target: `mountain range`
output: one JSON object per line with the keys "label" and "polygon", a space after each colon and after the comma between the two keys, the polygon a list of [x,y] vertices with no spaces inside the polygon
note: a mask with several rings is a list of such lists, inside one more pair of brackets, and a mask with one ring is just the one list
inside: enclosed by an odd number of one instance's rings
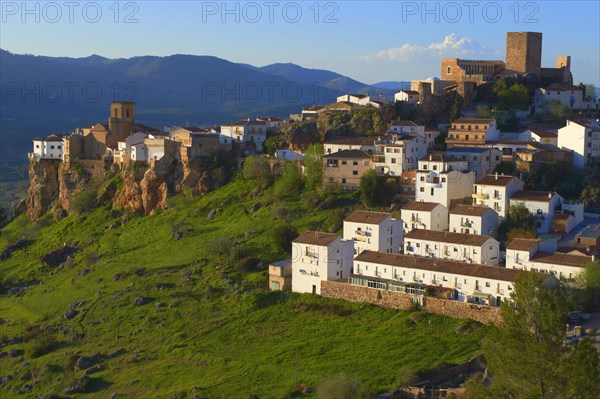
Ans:
{"label": "mountain range", "polygon": [[294,64],[274,64],[261,67],[230,62],[213,56],[175,55],[163,57],[151,56],[111,59],[96,55],[83,58],[52,57],[16,54],[0,49],[0,72],[2,88],[2,97],[0,121],[0,155],[3,160],[23,159],[30,148],[30,138],[69,131],[73,128],[107,120],[109,102],[115,100],[136,100],[136,122],[160,128],[165,124],[218,124],[261,115],[287,117],[310,105],[335,102],[337,96],[345,93],[380,94],[391,99],[394,93],[393,85],[368,85],[331,71],[305,68]]}

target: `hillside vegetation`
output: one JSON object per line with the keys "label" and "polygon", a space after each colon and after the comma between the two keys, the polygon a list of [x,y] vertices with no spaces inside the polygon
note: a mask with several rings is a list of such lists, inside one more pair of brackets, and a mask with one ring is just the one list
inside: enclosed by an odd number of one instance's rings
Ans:
{"label": "hillside vegetation", "polygon": [[74,213],[56,224],[49,215],[34,223],[21,215],[2,230],[0,272],[0,314],[1,320],[0,397],[31,397],[206,398],[247,398],[251,393],[265,399],[313,395],[314,390],[303,394],[298,386],[313,388],[339,374],[355,376],[376,393],[397,387],[400,370],[411,370],[422,375],[441,366],[465,361],[479,351],[480,342],[488,329],[471,322],[415,312],[405,312],[293,293],[267,292],[267,263],[289,257],[277,234],[311,229],[338,230],[343,213],[359,203],[355,193],[311,193],[289,195],[278,185],[260,190],[258,182],[237,177],[232,183],[200,198],[184,194],[171,198],[167,209],[151,216],[138,217],[102,204],[90,212]]}

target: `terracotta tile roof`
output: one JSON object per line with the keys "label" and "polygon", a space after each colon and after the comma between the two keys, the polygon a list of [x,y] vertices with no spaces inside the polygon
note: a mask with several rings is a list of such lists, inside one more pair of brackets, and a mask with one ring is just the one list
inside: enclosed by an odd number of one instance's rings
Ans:
{"label": "terracotta tile roof", "polygon": [[501,186],[506,186],[514,179],[519,179],[513,176],[497,175],[486,175],[474,184],[480,185]]}
{"label": "terracotta tile roof", "polygon": [[411,121],[401,120],[393,120],[391,121],[390,122],[390,126],[409,126],[413,127],[418,126],[417,124]]}
{"label": "terracotta tile roof", "polygon": [[448,162],[465,161],[450,155],[441,154],[437,153],[439,154],[428,154],[418,160],[420,161],[424,161],[441,162]]}
{"label": "terracotta tile roof", "polygon": [[325,140],[324,144],[332,144],[351,145],[374,146],[374,138],[365,136],[335,136]]}
{"label": "terracotta tile roof", "polygon": [[411,201],[406,204],[401,208],[402,210],[421,211],[429,212],[436,208],[438,206],[444,206],[442,205],[437,203],[431,202]]}
{"label": "terracotta tile roof", "polygon": [[534,191],[522,190],[516,192],[511,196],[510,200],[528,201],[543,202],[550,202],[551,198],[558,194],[554,192],[542,191]]}
{"label": "terracotta tile roof", "polygon": [[312,231],[307,231],[292,241],[298,243],[313,245],[324,246],[328,245],[334,241],[339,237],[337,234],[333,234],[329,233]]}
{"label": "terracotta tile roof", "polygon": [[432,241],[439,242],[475,246],[482,246],[492,237],[484,235],[475,235],[464,233],[458,233],[443,231],[437,231],[421,229],[417,229],[410,232],[405,235],[405,242],[410,239]]}
{"label": "terracotta tile roof", "polygon": [[581,267],[585,267],[592,260],[591,256],[572,255],[568,254],[552,252],[548,252],[538,251],[530,260],[535,262],[549,264],[568,266]]}
{"label": "terracotta tile roof", "polygon": [[425,127],[424,131],[427,131],[434,132],[432,131],[439,132],[439,128],[429,127]]}
{"label": "terracotta tile roof", "polygon": [[508,269],[503,267],[489,266],[438,259],[429,258],[402,254],[393,254],[371,251],[364,251],[355,258],[354,262],[369,262],[384,265],[395,266],[448,273],[460,275],[469,276],[506,281],[514,281],[523,272],[516,269]]}
{"label": "terracotta tile roof", "polygon": [[237,126],[256,125],[266,125],[266,121],[254,120],[246,119],[247,120],[242,120],[235,122],[222,125],[224,126]]}
{"label": "terracotta tile roof", "polygon": [[339,159],[371,159],[372,155],[362,150],[343,150],[334,153],[322,156],[324,158]]}
{"label": "terracotta tile roof", "polygon": [[524,251],[531,251],[540,241],[541,240],[535,239],[514,238],[506,247],[506,249]]}
{"label": "terracotta tile roof", "polygon": [[451,123],[452,125],[457,124],[488,124],[494,121],[494,119],[480,118],[461,118],[456,120],[455,120]]}
{"label": "terracotta tile roof", "polygon": [[455,207],[449,212],[450,214],[461,215],[465,215],[477,217],[481,217],[485,214],[490,211],[494,213],[497,213],[490,208],[486,206],[476,205],[470,205],[460,204]]}
{"label": "terracotta tile roof", "polygon": [[63,136],[61,135],[51,134],[43,138],[34,138],[33,140],[37,141],[56,142],[62,142],[63,140]]}
{"label": "terracotta tile roof", "polygon": [[534,133],[540,137],[543,138],[557,138],[558,136],[558,134],[556,132],[544,130],[534,129],[530,129],[532,133]]}
{"label": "terracotta tile roof", "polygon": [[388,213],[380,212],[373,212],[360,210],[356,210],[349,215],[344,221],[357,223],[374,224],[379,224],[386,219],[392,216]]}

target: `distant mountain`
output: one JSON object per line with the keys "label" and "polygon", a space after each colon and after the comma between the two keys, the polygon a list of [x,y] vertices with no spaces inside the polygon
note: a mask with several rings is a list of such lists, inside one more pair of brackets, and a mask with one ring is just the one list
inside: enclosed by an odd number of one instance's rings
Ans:
{"label": "distant mountain", "polygon": [[3,159],[10,157],[25,157],[30,148],[32,137],[69,131],[76,127],[98,122],[107,122],[109,102],[113,100],[136,100],[136,120],[144,124],[160,128],[167,123],[214,124],[263,115],[287,117],[292,113],[299,113],[303,107],[318,103],[333,103],[337,96],[349,91],[368,91],[368,86],[332,72],[306,69],[292,64],[276,64],[261,68],[236,63],[210,56],[174,55],[165,57],[145,56],[122,59],[109,59],[97,55],[81,58],[53,57],[20,55],[0,50],[0,73],[4,97],[1,104],[0,155]]}
{"label": "distant mountain", "polygon": [[370,85],[379,88],[393,90],[395,91],[402,90],[410,89],[410,81],[385,81],[376,83]]}
{"label": "distant mountain", "polygon": [[394,91],[384,87],[380,88],[357,81],[338,73],[326,70],[305,68],[295,64],[289,63],[278,63],[260,67],[256,67],[246,64],[239,64],[254,70],[259,70],[268,74],[281,77],[297,83],[310,86],[314,89],[318,87],[324,88],[329,98],[333,92],[365,94],[369,94],[373,95],[380,94],[390,99],[393,99]]}

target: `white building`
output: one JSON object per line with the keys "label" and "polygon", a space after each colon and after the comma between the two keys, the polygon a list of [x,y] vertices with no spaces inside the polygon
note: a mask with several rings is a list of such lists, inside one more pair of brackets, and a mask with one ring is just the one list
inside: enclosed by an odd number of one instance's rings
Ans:
{"label": "white building", "polygon": [[427,153],[427,145],[424,137],[416,135],[404,134],[394,134],[385,139],[379,140],[375,142],[375,150],[373,162],[375,171],[379,174],[388,174],[392,176],[401,176],[403,172],[416,169],[418,165],[418,160]]}
{"label": "white building", "polygon": [[55,159],[62,160],[64,152],[63,137],[59,135],[51,134],[44,138],[39,138],[33,139],[33,152],[28,154],[30,159]]}
{"label": "white building", "polygon": [[493,235],[498,227],[498,214],[493,210],[487,206],[475,205],[466,205],[460,204],[450,210],[449,225],[449,231],[457,233],[467,233],[477,235]]}
{"label": "white building", "polygon": [[281,127],[282,125],[286,123],[286,120],[280,118],[274,117],[260,117],[256,120],[266,122],[266,127],[269,129],[277,129]]}
{"label": "white building", "polygon": [[501,175],[497,174],[487,175],[475,183],[472,196],[474,205],[483,205],[491,208],[498,213],[500,220],[505,219],[507,215],[510,197],[516,192],[523,189],[524,183],[518,177]]}
{"label": "white building", "polygon": [[396,119],[398,120],[392,120],[388,125],[388,133],[392,132],[401,134],[405,134],[418,135],[424,137],[425,126],[419,125],[411,121]]}
{"label": "white building", "polygon": [[537,239],[515,239],[506,246],[506,269],[519,269],[553,274],[565,278],[572,278],[583,271],[585,267],[589,262],[593,261],[593,257],[589,256],[557,253],[555,242],[547,242]]}
{"label": "white building", "polygon": [[405,234],[415,229],[419,229],[443,231],[448,229],[448,209],[444,206],[438,203],[433,202],[415,201],[410,201],[401,208],[401,218],[404,224],[404,232]]}
{"label": "white building", "polygon": [[292,292],[320,294],[321,281],[331,281],[349,277],[352,273],[354,250],[354,240],[342,240],[335,234],[308,231],[302,234],[292,242]]}
{"label": "white building", "polygon": [[375,152],[375,146],[374,144],[375,140],[373,137],[357,136],[338,136],[329,138],[324,141],[324,150],[325,154],[331,154],[339,151],[348,150],[360,150],[371,153]]}
{"label": "white building", "polygon": [[483,178],[486,174],[493,173],[498,165],[502,162],[502,152],[496,148],[474,147],[467,147],[458,146],[450,148],[446,151],[446,155],[462,160],[466,160],[468,163],[468,169],[475,172],[476,180]]}
{"label": "white building", "polygon": [[534,102],[537,109],[540,110],[546,108],[549,103],[556,102],[570,109],[584,109],[584,92],[582,88],[570,84],[562,83],[555,83],[543,88],[537,89],[534,96]]}
{"label": "white building", "polygon": [[419,160],[418,165],[415,197],[417,201],[436,202],[441,204],[449,208],[452,200],[460,199],[471,196],[473,184],[475,181],[475,172],[468,170],[468,162],[440,154],[429,154]]}
{"label": "white building", "polygon": [[593,158],[600,158],[600,123],[586,120],[567,120],[566,126],[558,129],[558,147],[564,149],[572,150],[574,152],[573,157],[573,165],[581,170],[587,165],[591,164]]}
{"label": "white building", "polygon": [[264,121],[247,119],[238,122],[227,124],[221,126],[221,135],[231,138],[233,141],[242,142],[252,142],[256,144],[256,149],[260,151],[262,144],[266,140],[267,122]]}
{"label": "white building", "polygon": [[534,141],[543,144],[550,144],[558,147],[558,133],[554,131],[550,131],[538,129],[529,129],[519,135],[519,139],[526,141]]}
{"label": "white building", "polygon": [[473,234],[426,230],[415,229],[404,236],[404,252],[405,254],[458,261],[463,262],[476,263],[495,266],[499,265],[499,242],[493,238],[485,235],[473,235]]}
{"label": "white building", "polygon": [[370,103],[371,99],[369,95],[357,94],[346,94],[337,97],[336,102],[347,102],[359,105],[367,105]]}
{"label": "white building", "polygon": [[557,210],[560,211],[564,200],[560,195],[555,192],[539,191],[518,191],[511,196],[510,201],[511,206],[522,204],[535,216],[537,225],[537,231],[542,234],[549,233],[551,229],[553,219]]}
{"label": "white building", "polygon": [[402,224],[402,220],[395,219],[388,213],[357,210],[353,212],[344,220],[343,227],[343,238],[346,240],[354,240],[354,253],[358,254],[365,250],[377,251],[391,253],[400,253],[402,249],[402,241],[403,235]]}
{"label": "white building", "polygon": [[399,101],[404,102],[406,102],[410,104],[418,104],[419,100],[419,93],[418,91],[406,90],[402,90],[396,93],[395,92],[394,100],[395,102]]}
{"label": "white building", "polygon": [[426,141],[428,149],[431,149],[435,143],[435,141],[441,133],[439,129],[440,128],[426,127],[424,129],[424,134]]}
{"label": "white building", "polygon": [[429,295],[437,291],[448,292],[444,297],[458,301],[497,306],[503,301],[509,300],[514,287],[515,280],[522,272],[518,270],[477,264],[426,258],[416,256],[380,253],[369,251],[364,251],[354,259],[354,275],[348,280],[352,284],[398,292],[404,292],[416,295],[424,295],[427,290]]}

